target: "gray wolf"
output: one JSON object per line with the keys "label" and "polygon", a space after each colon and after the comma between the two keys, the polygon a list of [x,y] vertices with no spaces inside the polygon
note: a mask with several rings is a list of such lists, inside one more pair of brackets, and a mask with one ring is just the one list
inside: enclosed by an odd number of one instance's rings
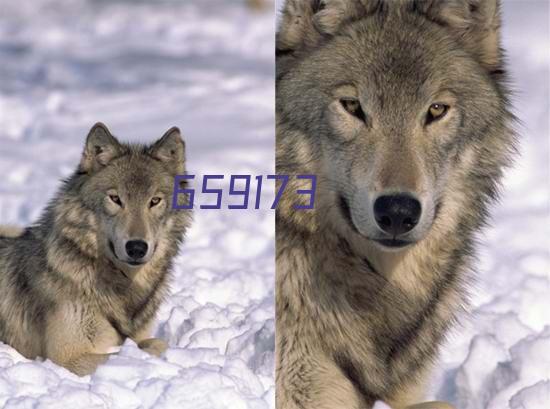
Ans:
{"label": "gray wolf", "polygon": [[[294,211],[299,195],[285,193],[277,211],[276,336],[276,361],[277,407],[281,409],[370,408],[376,400],[384,400],[396,408],[449,408],[448,403],[423,403],[431,367],[450,327],[467,307],[477,233],[487,221],[489,204],[496,199],[503,169],[511,163],[515,149],[514,118],[510,111],[508,78],[500,45],[500,3],[496,0],[325,0],[287,0],[283,8],[277,38],[277,173],[282,174],[316,174],[319,179],[315,210]],[[304,189],[299,180],[292,180],[285,192]]]}
{"label": "gray wolf", "polygon": [[97,123],[89,133],[78,169],[66,181],[35,224],[24,229],[0,229],[0,341],[12,346],[29,359],[40,357],[49,359],[79,375],[90,374],[109,357],[109,350],[131,337],[141,348],[155,355],[161,354],[168,347],[163,340],[151,338],[150,330],[157,310],[167,292],[172,262],[191,220],[191,213],[173,210],[170,201],[175,175],[185,173],[185,147],[178,128],[172,128],[151,146],[121,143],[113,136],[105,125]]}

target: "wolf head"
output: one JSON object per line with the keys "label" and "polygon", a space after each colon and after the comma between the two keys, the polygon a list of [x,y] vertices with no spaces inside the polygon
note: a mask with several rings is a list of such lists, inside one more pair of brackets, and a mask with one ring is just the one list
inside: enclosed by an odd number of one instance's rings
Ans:
{"label": "wolf head", "polygon": [[[443,206],[451,213],[450,197],[454,195],[491,196],[510,147],[507,134],[507,100],[499,39],[499,5],[497,0],[286,0],[277,39],[277,105],[278,121],[282,132],[278,132],[279,166],[295,169],[300,166],[318,174],[326,194],[320,195],[319,206],[324,209],[339,209],[330,217],[343,219],[354,231],[375,242],[384,250],[400,248],[419,241],[427,235]],[[475,187],[477,192],[451,192],[458,186],[462,191]]]}
{"label": "wolf head", "polygon": [[159,247],[166,246],[166,235],[174,223],[174,211],[169,207],[174,185],[174,175],[185,173],[185,146],[178,128],[171,128],[160,139],[150,146],[121,144],[110,132],[104,124],[98,123],[93,126],[88,135],[78,172],[82,184],[77,195],[87,209],[92,209],[95,218],[98,252],[105,255],[121,268],[137,268],[149,262]]}

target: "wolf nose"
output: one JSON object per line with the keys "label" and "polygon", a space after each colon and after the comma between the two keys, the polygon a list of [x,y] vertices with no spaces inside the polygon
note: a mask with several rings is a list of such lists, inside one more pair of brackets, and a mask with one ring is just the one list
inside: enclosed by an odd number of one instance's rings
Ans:
{"label": "wolf nose", "polygon": [[421,215],[421,205],[419,201],[413,197],[407,194],[397,194],[395,195],[385,195],[378,198],[374,204],[374,213],[375,219],[379,227],[385,232],[395,237],[402,235],[411,231],[417,225]]}
{"label": "wolf nose", "polygon": [[148,245],[145,241],[141,240],[131,240],[127,242],[125,247],[127,255],[132,259],[137,260],[142,259],[147,253],[148,249]]}

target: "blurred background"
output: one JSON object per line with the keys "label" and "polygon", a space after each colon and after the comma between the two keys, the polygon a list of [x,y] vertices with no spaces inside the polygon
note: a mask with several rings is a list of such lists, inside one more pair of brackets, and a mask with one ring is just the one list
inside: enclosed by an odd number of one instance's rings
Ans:
{"label": "blurred background", "polygon": [[[81,143],[94,121],[103,120],[119,137],[134,140],[151,141],[173,125],[181,127],[188,144],[190,170],[201,153],[235,148],[238,143],[248,150],[271,148],[273,144],[274,70],[273,44],[275,25],[273,7],[260,8],[258,4],[269,5],[269,1],[249,0],[67,0],[9,1],[1,0],[0,33],[0,135],[2,143],[2,157],[14,161],[3,164],[13,177],[23,177],[16,168],[23,165],[20,144],[31,142],[35,151],[32,172],[46,172],[53,177],[64,157],[80,154]],[[46,179],[39,180],[29,174],[25,184],[31,194],[41,198],[49,187]],[[3,200],[0,216],[4,220],[12,218],[20,221],[21,215],[11,215]],[[58,149],[62,141],[65,149]]]}
{"label": "blurred background", "polygon": [[[130,141],[153,142],[172,126],[179,126],[187,143],[188,173],[267,175],[274,173],[274,5],[271,1],[243,0],[9,0],[0,1],[0,223],[24,225],[34,222],[59,185],[59,180],[70,174],[78,163],[87,132],[97,120],[106,123],[117,137]],[[169,341],[171,347],[163,360],[143,356],[129,340],[120,353],[90,378],[81,379],[49,363],[28,362],[12,349],[0,343],[0,407],[5,408],[220,408],[273,408],[273,350],[274,212],[270,210],[231,211],[196,210],[195,222],[177,260],[171,295],[161,309],[155,334]],[[269,198],[270,190],[266,184],[264,190]]]}

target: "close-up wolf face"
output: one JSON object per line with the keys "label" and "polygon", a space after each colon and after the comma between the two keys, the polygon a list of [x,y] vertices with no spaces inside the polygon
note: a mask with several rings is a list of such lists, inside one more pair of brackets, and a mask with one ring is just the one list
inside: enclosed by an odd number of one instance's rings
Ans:
{"label": "close-up wolf face", "polygon": [[88,207],[96,209],[98,232],[98,247],[106,256],[120,268],[127,269],[139,268],[150,261],[159,247],[165,245],[165,233],[171,229],[171,195],[174,185],[174,176],[184,172],[184,143],[177,128],[172,128],[152,146],[130,145],[121,144],[108,130],[103,124],[96,124],[89,133],[79,171],[89,175],[82,185],[82,195]]}
{"label": "close-up wolf face", "polygon": [[[467,2],[372,2],[350,2],[345,7],[339,2],[326,2],[325,7],[314,8],[314,2],[302,2],[310,4],[311,27],[304,27],[297,23],[288,30],[283,23],[279,41],[283,53],[278,85],[278,105],[282,119],[301,130],[306,144],[310,144],[319,163],[319,173],[328,187],[328,194],[321,197],[325,206],[340,210],[331,213],[333,218],[341,219],[355,231],[378,244],[383,249],[401,248],[424,238],[436,220],[451,181],[476,165],[474,151],[483,143],[489,130],[502,129],[505,107],[499,82],[502,76],[496,30],[498,11],[493,1],[479,3],[478,7],[466,8]],[[308,13],[302,9],[301,23],[305,25]],[[354,22],[356,15],[363,17]]]}

